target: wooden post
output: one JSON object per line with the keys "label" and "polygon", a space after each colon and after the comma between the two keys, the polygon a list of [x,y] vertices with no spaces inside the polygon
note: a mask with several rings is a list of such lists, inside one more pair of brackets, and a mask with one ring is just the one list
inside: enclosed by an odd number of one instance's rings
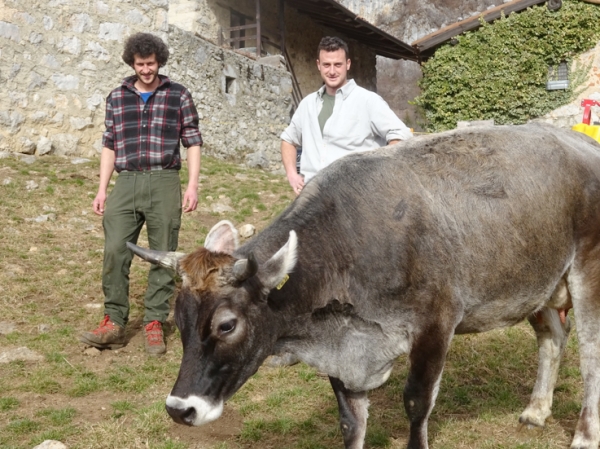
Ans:
{"label": "wooden post", "polygon": [[221,47],[223,46],[223,30],[221,26],[219,26],[218,29],[218,46]]}
{"label": "wooden post", "polygon": [[260,4],[260,0],[256,0],[256,34],[257,32],[256,40],[257,38],[256,45],[256,51],[257,59],[260,58],[262,54],[261,49],[261,25],[260,21],[261,19]]}
{"label": "wooden post", "polygon": [[279,14],[280,39],[281,54],[285,56],[285,19],[284,15],[285,9],[285,0],[279,0],[279,6],[278,10]]}

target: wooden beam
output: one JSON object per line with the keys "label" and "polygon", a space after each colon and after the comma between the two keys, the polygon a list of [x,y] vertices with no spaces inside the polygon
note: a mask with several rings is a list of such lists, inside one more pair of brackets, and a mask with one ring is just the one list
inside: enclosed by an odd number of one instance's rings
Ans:
{"label": "wooden beam", "polygon": [[245,36],[234,38],[229,38],[223,39],[223,42],[226,43],[247,42],[245,41],[256,41],[257,37],[256,35],[251,35],[253,36]]}
{"label": "wooden beam", "polygon": [[286,45],[285,39],[286,35],[285,30],[285,0],[279,0],[278,4],[278,8],[280,39],[280,50],[282,55],[286,54],[285,53],[285,43]]}
{"label": "wooden beam", "polygon": [[237,26],[235,27],[223,28],[223,31],[228,32],[244,30],[250,29],[254,29],[258,26],[255,24],[248,24],[250,25]]}
{"label": "wooden beam", "polygon": [[258,59],[262,56],[261,43],[261,17],[260,0],[256,0],[256,54]]}
{"label": "wooden beam", "polygon": [[424,51],[441,44],[462,33],[476,29],[480,26],[479,19],[482,18],[487,22],[491,22],[500,18],[503,14],[508,15],[513,12],[521,11],[529,7],[545,2],[547,0],[514,0],[514,1],[492,8],[482,13],[448,26],[415,41],[411,45],[420,52]]}

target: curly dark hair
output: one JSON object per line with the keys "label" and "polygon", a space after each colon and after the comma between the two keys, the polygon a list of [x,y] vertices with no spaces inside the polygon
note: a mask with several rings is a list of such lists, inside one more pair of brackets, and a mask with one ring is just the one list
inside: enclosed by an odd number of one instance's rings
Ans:
{"label": "curly dark hair", "polygon": [[345,41],[338,37],[327,36],[322,38],[319,44],[317,52],[317,59],[319,58],[321,50],[328,52],[332,52],[341,49],[345,50],[346,59],[350,58],[348,45]]}
{"label": "curly dark hair", "polygon": [[167,46],[161,38],[152,34],[140,32],[132,35],[126,40],[122,57],[123,61],[133,68],[135,55],[145,58],[149,57],[154,54],[159,65],[159,67],[163,67],[167,63],[169,56],[169,51]]}

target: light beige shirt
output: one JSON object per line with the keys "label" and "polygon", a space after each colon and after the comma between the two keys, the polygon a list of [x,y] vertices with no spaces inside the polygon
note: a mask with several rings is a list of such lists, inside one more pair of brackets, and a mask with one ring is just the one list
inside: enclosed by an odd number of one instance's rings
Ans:
{"label": "light beige shirt", "polygon": [[339,158],[356,151],[367,151],[384,146],[391,140],[406,140],[412,137],[411,131],[395,114],[380,96],[357,85],[352,79],[347,84],[337,90],[335,97],[335,103],[332,115],[326,122],[322,133],[317,119],[323,103],[322,95],[325,90],[325,86],[304,98],[299,105],[288,126],[281,135],[281,139],[297,147],[302,146],[300,170],[307,182],[320,170]]}

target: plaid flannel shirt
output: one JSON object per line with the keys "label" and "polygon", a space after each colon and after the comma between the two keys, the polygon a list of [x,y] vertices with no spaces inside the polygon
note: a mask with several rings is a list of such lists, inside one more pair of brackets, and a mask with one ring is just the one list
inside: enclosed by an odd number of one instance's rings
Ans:
{"label": "plaid flannel shirt", "polygon": [[198,126],[198,115],[190,93],[184,86],[170,81],[168,77],[160,75],[160,84],[145,104],[134,85],[137,79],[134,75],[123,80],[122,85],[111,92],[106,101],[105,130],[102,141],[103,146],[115,151],[115,168],[117,172],[124,170],[130,171],[172,169],[181,169],[181,158],[179,148],[180,141],[187,148],[197,145],[202,145],[202,139]]}

